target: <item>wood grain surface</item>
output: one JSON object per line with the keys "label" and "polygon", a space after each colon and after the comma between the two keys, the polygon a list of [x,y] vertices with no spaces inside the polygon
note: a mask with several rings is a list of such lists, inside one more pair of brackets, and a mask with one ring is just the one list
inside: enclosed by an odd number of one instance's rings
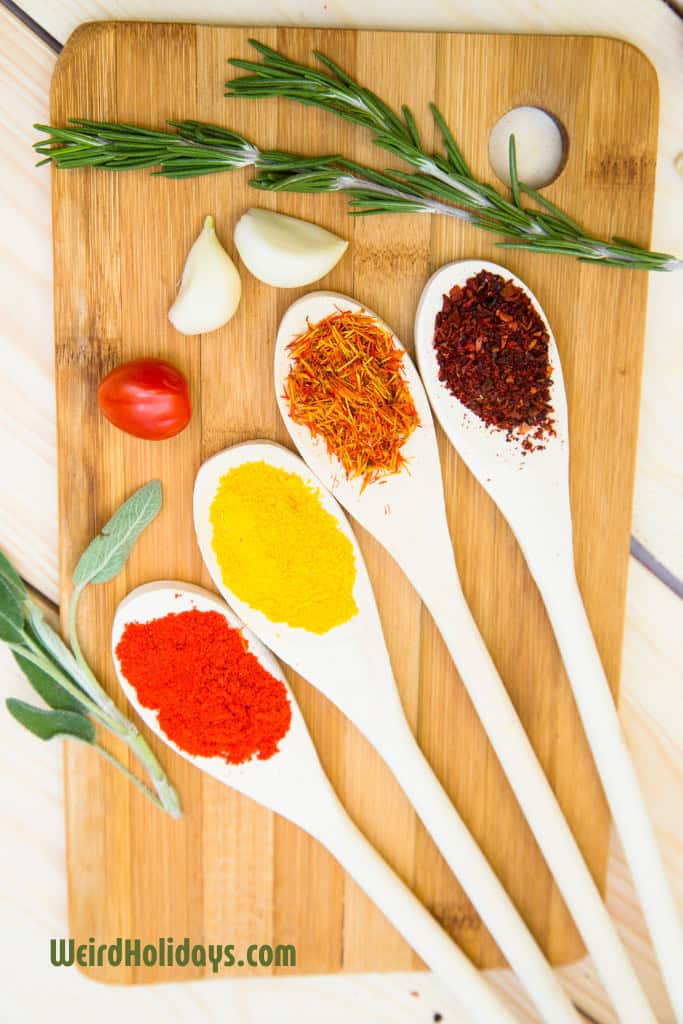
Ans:
{"label": "wood grain surface", "polygon": [[[449,258],[497,255],[491,240],[465,226],[415,216],[350,221],[341,198],[255,195],[242,172],[187,182],[87,172],[54,174],[55,308],[63,596],[78,552],[119,502],[152,476],[164,481],[164,513],[142,539],[124,575],[89,597],[83,614],[84,645],[98,671],[114,687],[106,650],[113,608],[126,591],[142,581],[171,576],[206,582],[191,529],[191,484],[200,461],[229,443],[259,435],[285,441],[271,388],[272,347],[278,318],[298,291],[276,293],[243,273],[244,299],[231,325],[200,340],[178,337],[165,318],[185,256],[206,212],[213,212],[228,249],[233,221],[247,205],[267,205],[310,218],[352,239],[350,254],[323,283],[367,302],[409,343],[415,303],[428,273]],[[570,137],[569,160],[548,196],[598,230],[648,240],[654,177],[657,113],[657,78],[645,58],[628,44],[607,39],[403,34],[103,23],[80,28],[59,59],[53,84],[51,117],[58,122],[72,115],[161,125],[166,118],[195,117],[240,129],[260,144],[311,152],[344,150],[358,159],[378,163],[366,137],[330,116],[270,100],[258,105],[221,98],[226,56],[246,54],[249,34],[302,58],[316,45],[393,103],[409,102],[429,138],[424,105],[436,98],[476,172],[487,177],[487,133],[496,118],[516,103],[539,103],[560,117]],[[166,821],[87,752],[68,753],[68,850],[71,929],[76,938],[189,934],[195,941],[294,942],[301,972],[410,968],[416,958],[327,855],[304,835],[162,752],[187,807],[182,824]],[[510,252],[506,261],[537,293],[555,327],[569,394],[573,451],[572,484],[579,579],[612,686],[619,674],[646,287],[646,276]],[[428,615],[389,558],[366,536],[361,535],[404,703],[422,746],[533,930],[555,963],[578,958],[582,947]],[[444,443],[444,475],[456,556],[475,615],[597,880],[603,882],[607,847],[607,815],[547,621],[515,543],[495,509]],[[480,965],[500,963],[498,952],[386,770],[355,731],[306,684],[294,679],[294,687],[331,779],[358,824]],[[164,355],[189,376],[197,410],[188,432],[162,445],[144,444],[115,431],[96,413],[95,390],[100,377],[117,362],[140,355]],[[96,971],[109,981],[151,981],[152,969]]]}

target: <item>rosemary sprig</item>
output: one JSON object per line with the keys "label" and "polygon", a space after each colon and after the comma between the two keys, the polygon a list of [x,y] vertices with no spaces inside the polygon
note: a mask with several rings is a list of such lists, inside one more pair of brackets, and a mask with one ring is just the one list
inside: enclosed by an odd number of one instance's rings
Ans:
{"label": "rosemary sprig", "polygon": [[[216,126],[196,121],[169,122],[173,131],[147,129],[131,125],[76,119],[61,127],[34,125],[47,136],[33,144],[43,161],[64,169],[91,167],[118,171],[158,167],[154,173],[171,178],[188,178],[254,165],[257,174],[250,184],[257,189],[309,193],[342,192],[349,196],[352,215],[391,213],[432,213],[454,217],[511,239],[499,245],[569,255],[592,262],[655,270],[671,270],[682,264],[666,254],[649,252],[624,241],[600,242],[583,234],[580,227],[548,201],[521,183],[518,191],[535,198],[544,210],[531,211],[512,204],[488,185],[474,183],[453,140],[448,142],[449,159],[459,168],[439,177],[422,172],[379,171],[334,155],[313,157],[271,150],[263,151],[242,135]],[[417,130],[408,111],[403,112],[406,136],[415,139]],[[378,100],[369,109],[381,110]]]}
{"label": "rosemary sprig", "polygon": [[[34,689],[48,707],[40,708],[14,698],[7,699],[7,709],[19,723],[40,739],[67,738],[89,744],[114,765],[156,805],[174,817],[181,815],[178,796],[149,745],[133,723],[117,707],[94,675],[81,650],[76,627],[79,598],[88,584],[108,581],[122,569],[137,538],[158,513],[161,503],[161,489],[158,481],[154,481],[134,493],[117,511],[81,556],[74,573],[74,585],[69,612],[70,649],[46,620],[40,608],[33,602],[20,577],[7,558],[0,552],[0,638],[7,646]],[[95,723],[123,740],[147,772],[153,788],[149,787],[112,754],[96,741]]]}
{"label": "rosemary sprig", "polygon": [[[284,97],[329,111],[371,131],[375,144],[399,157],[415,169],[409,174],[395,173],[410,191],[424,197],[434,196],[471,213],[470,221],[479,227],[506,236],[500,247],[574,255],[583,261],[648,270],[673,270],[683,268],[683,262],[666,254],[656,253],[614,237],[607,241],[594,238],[535,191],[520,182],[517,174],[514,138],[510,140],[511,201],[473,176],[443,116],[433,103],[430,108],[443,145],[443,153],[431,153],[423,148],[414,119],[408,107],[403,105],[400,116],[375,94],[357,82],[329,58],[317,51],[312,51],[324,70],[300,64],[256,40],[249,41],[262,59],[254,61],[233,58],[228,63],[248,73],[226,82],[226,95],[252,98]],[[380,204],[355,204],[357,213],[384,212],[394,204]],[[273,176],[266,178],[271,187],[296,188],[296,177],[282,173],[285,181],[281,186]],[[522,206],[522,193],[534,200],[543,210]]]}

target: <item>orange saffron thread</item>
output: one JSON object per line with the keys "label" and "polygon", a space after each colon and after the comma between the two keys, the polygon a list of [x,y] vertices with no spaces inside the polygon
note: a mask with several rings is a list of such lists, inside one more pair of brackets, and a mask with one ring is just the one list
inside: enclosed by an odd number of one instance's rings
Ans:
{"label": "orange saffron thread", "polygon": [[362,489],[384,476],[400,472],[408,462],[400,451],[420,422],[404,373],[403,351],[395,346],[393,336],[368,314],[341,310],[314,324],[308,323],[307,330],[288,345],[292,366],[284,384],[283,398],[288,402],[290,416],[295,423],[307,427],[311,434],[324,440],[328,455],[337,457],[348,479],[362,478]]}

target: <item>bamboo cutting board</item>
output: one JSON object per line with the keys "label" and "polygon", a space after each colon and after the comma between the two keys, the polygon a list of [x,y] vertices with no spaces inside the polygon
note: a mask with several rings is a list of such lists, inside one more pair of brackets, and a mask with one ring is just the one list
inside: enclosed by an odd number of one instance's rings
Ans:
{"label": "bamboo cutting board", "polygon": [[[303,290],[275,291],[242,270],[244,300],[228,327],[200,339],[180,337],[165,318],[189,247],[208,212],[215,214],[220,236],[230,251],[232,225],[249,204],[271,207],[318,222],[352,241],[348,254],[320,286],[352,294],[382,316],[409,345],[417,298],[432,269],[457,257],[502,258],[493,238],[452,220],[411,215],[350,220],[342,196],[273,196],[248,189],[249,171],[173,183],[138,171],[121,175],[86,171],[53,173],[56,353],[60,484],[62,597],[68,598],[72,566],[88,541],[125,496],[153,477],[163,480],[165,509],[137,546],[125,572],[109,585],[92,588],[83,605],[82,646],[113,693],[116,689],[108,650],[113,611],[126,592],[143,581],[172,577],[208,584],[193,534],[190,496],[200,462],[225,446],[256,436],[288,443],[272,391],[272,356],[278,318]],[[72,36],[57,64],[50,103],[53,124],[77,116],[161,126],[167,118],[196,118],[236,128],[262,146],[302,152],[340,152],[379,167],[387,163],[363,131],[320,111],[273,100],[254,102],[223,99],[228,56],[247,56],[251,34],[301,60],[316,46],[395,106],[409,103],[428,141],[432,136],[426,104],[436,100],[476,173],[488,179],[487,136],[498,116],[519,103],[543,106],[561,119],[570,140],[566,168],[545,194],[595,231],[648,241],[654,185],[658,96],[655,72],[640,52],[620,41],[592,38],[225,28],[135,23],[97,23],[83,26]],[[186,815],[180,823],[167,820],[90,750],[68,748],[66,770],[69,901],[72,936],[81,941],[185,939],[198,943],[291,943],[297,947],[297,972],[409,969],[420,962],[327,853],[297,829],[197,772],[151,739],[181,793]],[[613,690],[618,690],[647,282],[645,274],[584,266],[566,259],[511,252],[502,257],[535,291],[551,320],[561,352],[571,414],[572,490],[579,580]],[[552,962],[576,960],[583,948],[429,616],[396,566],[371,538],[360,533],[406,711],[427,756]],[[604,884],[609,818],[542,604],[506,524],[446,443],[442,443],[444,481],[457,560],[471,607],[597,881]],[[500,954],[387,771],[357,732],[305,682],[291,679],[329,777],[357,823],[478,965],[500,965]],[[190,427],[176,439],[157,444],[138,441],[112,428],[96,410],[96,384],[117,363],[140,356],[165,357],[184,370],[192,386],[195,413]],[[128,983],[211,975],[210,966],[92,968],[104,980]]]}

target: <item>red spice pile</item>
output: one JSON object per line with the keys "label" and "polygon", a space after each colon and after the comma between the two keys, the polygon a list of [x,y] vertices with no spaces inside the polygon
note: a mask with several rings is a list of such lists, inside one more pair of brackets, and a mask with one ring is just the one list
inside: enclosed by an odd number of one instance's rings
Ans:
{"label": "red spice pile", "polygon": [[253,757],[268,759],[278,751],[278,744],[291,726],[291,709],[285,686],[268,672],[247,648],[241,631],[231,628],[220,612],[191,610],[142,623],[128,623],[116,649],[122,673],[135,689],[142,705],[158,711],[159,724],[168,737],[189,754],[208,757],[219,756],[232,765],[242,763]]}
{"label": "red spice pile", "polygon": [[548,358],[549,336],[544,323],[528,296],[511,281],[483,270],[460,287],[456,284],[444,298],[441,311],[437,314],[433,341],[439,365],[439,379],[445,383],[451,393],[488,425],[506,431],[509,438],[520,436],[523,450],[528,451],[543,447],[543,440],[554,433],[550,395],[552,370]]}

